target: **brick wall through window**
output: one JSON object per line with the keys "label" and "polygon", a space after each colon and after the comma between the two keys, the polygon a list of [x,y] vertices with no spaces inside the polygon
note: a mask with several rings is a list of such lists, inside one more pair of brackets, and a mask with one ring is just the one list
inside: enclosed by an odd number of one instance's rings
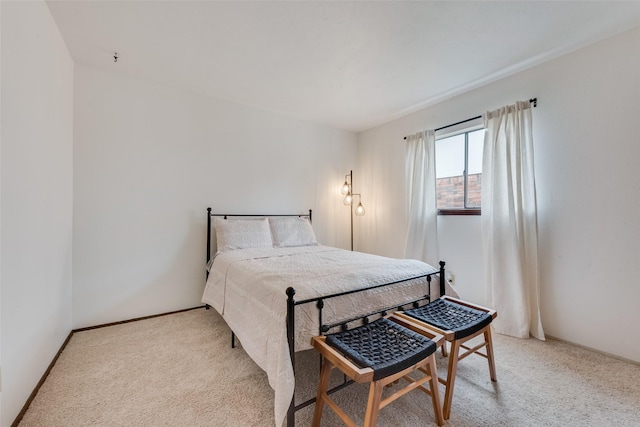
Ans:
{"label": "brick wall through window", "polygon": [[[455,176],[453,177],[440,178],[436,180],[437,202],[438,209],[464,209],[464,176]],[[468,176],[468,207],[475,208],[481,207],[481,180],[482,174],[474,174]]]}

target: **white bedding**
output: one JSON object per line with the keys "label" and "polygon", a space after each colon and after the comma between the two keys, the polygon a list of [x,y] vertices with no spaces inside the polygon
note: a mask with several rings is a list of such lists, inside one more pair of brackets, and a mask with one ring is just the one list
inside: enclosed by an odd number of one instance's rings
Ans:
{"label": "white bedding", "polygon": [[[224,318],[241,342],[246,352],[267,373],[270,385],[275,391],[275,425],[281,427],[294,391],[295,384],[286,335],[286,288],[294,287],[296,301],[354,289],[363,289],[374,285],[402,280],[438,271],[434,267],[419,261],[388,258],[324,246],[307,246],[284,248],[257,248],[234,250],[217,255],[211,269],[202,300],[216,309]],[[323,314],[324,321],[337,321],[421,297],[427,292],[423,279],[343,296],[326,302]],[[318,333],[318,314],[314,303],[296,306],[295,327],[296,333],[295,344],[296,352],[310,347],[310,338]],[[433,300],[439,296],[439,279],[434,276],[431,295]]]}

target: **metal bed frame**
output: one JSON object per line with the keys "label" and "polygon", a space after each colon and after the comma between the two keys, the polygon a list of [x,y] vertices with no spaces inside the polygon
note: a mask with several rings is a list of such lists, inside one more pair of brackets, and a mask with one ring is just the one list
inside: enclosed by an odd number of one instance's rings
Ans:
{"label": "metal bed frame", "polygon": [[211,220],[212,217],[223,217],[224,219],[228,219],[228,217],[243,217],[248,218],[252,217],[256,218],[273,217],[299,217],[308,218],[310,223],[312,222],[312,210],[310,209],[308,210],[308,214],[221,214],[213,213],[211,207],[207,207],[207,236],[206,255],[206,259],[207,265],[211,258],[211,231],[212,227]]}
{"label": "metal bed frame", "polygon": [[[432,273],[412,277],[401,280],[350,291],[346,291],[304,300],[296,301],[295,296],[296,292],[294,288],[290,287],[286,289],[286,332],[291,363],[295,379],[295,307],[301,305],[315,303],[318,310],[318,316],[320,328],[319,335],[325,334],[335,328],[339,327],[346,331],[348,325],[361,320],[364,324],[368,323],[370,317],[386,315],[389,311],[401,310],[407,306],[418,307],[421,302],[430,302],[430,288],[432,276],[437,274],[440,278],[440,295],[445,295],[445,261],[439,261],[439,270]],[[334,323],[325,323],[323,319],[323,309],[326,301],[337,297],[389,286],[422,278],[426,280],[427,293],[420,298],[397,305],[391,306]],[[219,214],[213,213],[209,206],[207,216],[207,265],[211,258],[211,217],[222,217],[226,219],[230,217],[305,217],[312,221],[312,212],[310,208],[307,214]],[[295,412],[316,402],[316,398],[314,397],[296,405],[295,400],[295,389],[287,412],[286,421],[287,427],[295,427]],[[327,393],[331,394],[353,383],[345,379],[342,383],[330,389]],[[233,331],[231,345],[235,348],[235,335]]]}

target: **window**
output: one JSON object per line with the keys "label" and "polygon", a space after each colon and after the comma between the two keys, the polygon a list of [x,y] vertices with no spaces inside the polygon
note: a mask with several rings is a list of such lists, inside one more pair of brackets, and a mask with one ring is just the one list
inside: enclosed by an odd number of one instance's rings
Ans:
{"label": "window", "polygon": [[469,214],[480,214],[481,200],[482,158],[484,136],[484,129],[474,128],[447,134],[436,138],[436,181],[437,207],[440,214],[456,215]]}

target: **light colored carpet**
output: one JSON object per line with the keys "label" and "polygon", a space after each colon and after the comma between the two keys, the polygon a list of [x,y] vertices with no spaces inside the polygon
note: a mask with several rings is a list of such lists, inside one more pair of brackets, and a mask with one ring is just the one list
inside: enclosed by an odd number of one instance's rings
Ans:
{"label": "light colored carpet", "polygon": [[[230,331],[220,316],[213,310],[196,309],[191,311],[98,329],[75,333],[20,423],[20,427],[37,426],[273,426],[273,392],[264,373],[240,347],[230,348]],[[473,355],[460,363],[449,426],[640,426],[640,366],[615,359],[556,341],[521,340],[494,334],[498,382],[490,382],[486,360]],[[393,403],[380,412],[378,426],[435,426],[429,396],[416,390]],[[319,361],[312,351],[299,353],[297,367],[299,395],[314,395]],[[357,422],[362,422],[367,395],[367,386],[351,385],[333,396]],[[296,425],[309,426],[313,409],[311,405],[296,414]],[[325,408],[322,424],[328,426],[342,425],[331,411]],[[446,369],[446,360],[439,354],[438,363],[440,369]]]}

